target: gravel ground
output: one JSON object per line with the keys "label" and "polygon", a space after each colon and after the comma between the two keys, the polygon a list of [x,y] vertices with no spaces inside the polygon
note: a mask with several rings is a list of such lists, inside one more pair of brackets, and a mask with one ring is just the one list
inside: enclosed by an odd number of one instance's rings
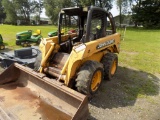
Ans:
{"label": "gravel ground", "polygon": [[120,66],[119,66],[116,74],[112,81],[104,81],[99,91],[90,102],[89,106],[90,114],[89,120],[160,120],[160,87],[159,89],[160,83],[160,75],[158,74],[155,75],[151,74],[141,71],[135,70],[131,68],[127,68]]}
{"label": "gravel ground", "polygon": [[[128,68],[121,66],[119,66],[116,74],[113,79],[114,80],[108,81],[104,80],[102,85],[100,89],[90,102],[89,107],[90,115],[88,119],[89,120],[160,120],[160,87],[159,89],[160,83],[160,74],[155,74],[155,75],[141,71],[136,70],[132,68]],[[0,73],[4,70],[0,68]]]}

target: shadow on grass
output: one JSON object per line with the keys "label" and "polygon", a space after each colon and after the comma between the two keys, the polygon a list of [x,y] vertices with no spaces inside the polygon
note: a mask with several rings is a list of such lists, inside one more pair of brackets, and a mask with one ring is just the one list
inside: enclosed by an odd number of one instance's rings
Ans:
{"label": "shadow on grass", "polygon": [[11,48],[5,48],[4,50],[0,50],[0,53],[5,52],[13,51],[13,49]]}
{"label": "shadow on grass", "polygon": [[4,43],[5,46],[8,46],[8,43]]}
{"label": "shadow on grass", "polygon": [[5,45],[5,49],[4,50],[0,50],[0,52],[6,52],[14,50],[16,45],[14,46],[10,46],[8,43],[4,42],[3,44]]}
{"label": "shadow on grass", "polygon": [[137,98],[146,98],[146,96],[154,96],[159,94],[159,89],[158,82],[160,79],[155,76],[152,74],[141,71],[138,71],[131,69],[123,67],[119,67],[115,76],[112,81],[103,81],[102,85],[99,91],[89,103],[99,108],[103,108],[103,109],[107,108],[109,109],[128,106],[133,106],[135,103]]}

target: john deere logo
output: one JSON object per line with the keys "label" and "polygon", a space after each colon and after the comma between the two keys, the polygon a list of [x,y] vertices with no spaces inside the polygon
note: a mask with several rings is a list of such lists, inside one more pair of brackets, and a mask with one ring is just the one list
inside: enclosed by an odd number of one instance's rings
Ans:
{"label": "john deere logo", "polygon": [[113,39],[108,41],[107,41],[103,43],[98,44],[96,48],[99,49],[111,44],[115,43],[115,40]]}

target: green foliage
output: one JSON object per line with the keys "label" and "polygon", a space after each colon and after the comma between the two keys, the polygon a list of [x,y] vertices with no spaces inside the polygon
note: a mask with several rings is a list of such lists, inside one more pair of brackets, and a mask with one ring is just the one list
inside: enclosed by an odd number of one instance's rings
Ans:
{"label": "green foliage", "polygon": [[16,24],[17,16],[15,7],[12,1],[8,0],[2,0],[2,5],[3,5],[5,9],[6,17],[5,22],[11,24]]}
{"label": "green foliage", "polygon": [[54,24],[57,24],[58,16],[58,14],[62,8],[71,7],[75,6],[74,5],[72,1],[70,0],[64,0],[66,1],[62,0],[55,0],[57,1],[53,0],[44,0],[44,4],[45,2],[44,7],[45,7],[47,16],[49,16]]}
{"label": "green foliage", "polygon": [[113,1],[111,0],[64,0],[66,1],[62,0],[56,0],[58,1],[52,0],[44,0],[44,8],[45,6],[47,16],[49,16],[54,24],[57,24],[58,16],[58,14],[62,8],[72,7],[79,6],[91,6],[106,7],[106,6],[109,7],[111,10],[111,6],[112,7],[110,3],[107,3]]}
{"label": "green foliage", "polygon": [[[40,19],[40,15],[42,12],[42,8],[45,7],[46,11],[46,15],[51,18],[51,19],[54,24],[57,24],[58,16],[59,11],[63,8],[69,7],[82,6],[92,6],[90,5],[102,7],[107,7],[110,9],[111,9],[111,5],[112,4],[108,3],[114,0],[65,0],[65,1],[63,0],[0,0],[0,3],[2,1],[7,16],[5,22],[7,23],[16,24],[17,20],[22,20],[20,21],[26,24],[29,24],[30,22],[30,18],[31,14],[34,14],[36,17],[36,21],[39,21]],[[1,8],[1,4],[0,5],[0,9]],[[1,13],[0,11],[0,15],[1,17]]]}
{"label": "green foliage", "polygon": [[[2,0],[2,4],[4,7],[6,14],[6,18],[5,22],[7,23],[16,24],[17,20],[21,20],[23,23],[28,24],[30,23],[30,17],[32,13],[37,13],[37,14],[39,17],[42,11],[43,5],[43,4],[42,0],[35,0],[37,1],[33,0]],[[39,18],[40,20],[40,17]]]}
{"label": "green foliage", "polygon": [[133,8],[133,13],[134,13],[133,17],[134,21],[138,24],[142,24],[144,27],[149,28],[160,28],[160,0],[145,0],[147,1],[144,1],[140,2],[142,1],[137,2],[137,3]]}
{"label": "green foliage", "polygon": [[[98,6],[98,7],[103,7],[103,8],[107,6],[108,7],[108,4],[110,4],[110,7],[112,6],[110,3],[112,2],[113,0],[73,0],[74,3],[75,3],[76,6]],[[111,9],[111,8],[110,8]]]}
{"label": "green foliage", "polygon": [[43,5],[41,0],[37,1],[31,0],[32,1],[28,0],[12,0],[16,9],[18,17],[21,19],[24,19],[26,24],[29,24],[30,22],[30,16],[31,14],[37,12],[38,10],[38,14],[39,13],[43,12],[41,10]]}
{"label": "green foliage", "polygon": [[77,6],[89,6],[94,5],[95,7],[95,0],[76,0],[73,2],[75,2]]}
{"label": "green foliage", "polygon": [[27,0],[13,0],[13,2],[17,12],[17,17],[18,15],[20,19],[23,18],[24,18],[25,22],[25,23],[29,22],[30,18],[30,8],[29,1]]}
{"label": "green foliage", "polygon": [[119,14],[126,14],[128,12],[129,4],[129,0],[117,0],[116,2],[117,8],[120,10],[118,11],[122,13]]}
{"label": "green foliage", "polygon": [[6,15],[4,11],[4,7],[2,5],[2,0],[0,0],[0,24],[2,22],[3,23],[4,18],[5,20]]}
{"label": "green foliage", "polygon": [[35,15],[37,23],[39,20],[40,22],[40,16],[42,12],[42,10],[44,7],[43,0],[37,0],[39,1],[34,1],[34,6],[32,12],[35,14],[37,15]]}
{"label": "green foliage", "polygon": [[116,4],[118,9],[119,9],[119,22],[121,26],[123,19],[122,21],[123,17],[122,14],[128,14],[130,12],[129,9],[130,6],[133,1],[134,0],[116,0]]}

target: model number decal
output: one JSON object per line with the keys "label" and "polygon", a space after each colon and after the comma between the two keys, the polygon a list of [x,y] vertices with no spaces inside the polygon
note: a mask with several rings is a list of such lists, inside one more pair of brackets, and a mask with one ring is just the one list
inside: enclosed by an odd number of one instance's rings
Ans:
{"label": "model number decal", "polygon": [[99,49],[111,44],[115,43],[115,40],[113,39],[108,41],[107,41],[103,43],[98,44],[96,48]]}

